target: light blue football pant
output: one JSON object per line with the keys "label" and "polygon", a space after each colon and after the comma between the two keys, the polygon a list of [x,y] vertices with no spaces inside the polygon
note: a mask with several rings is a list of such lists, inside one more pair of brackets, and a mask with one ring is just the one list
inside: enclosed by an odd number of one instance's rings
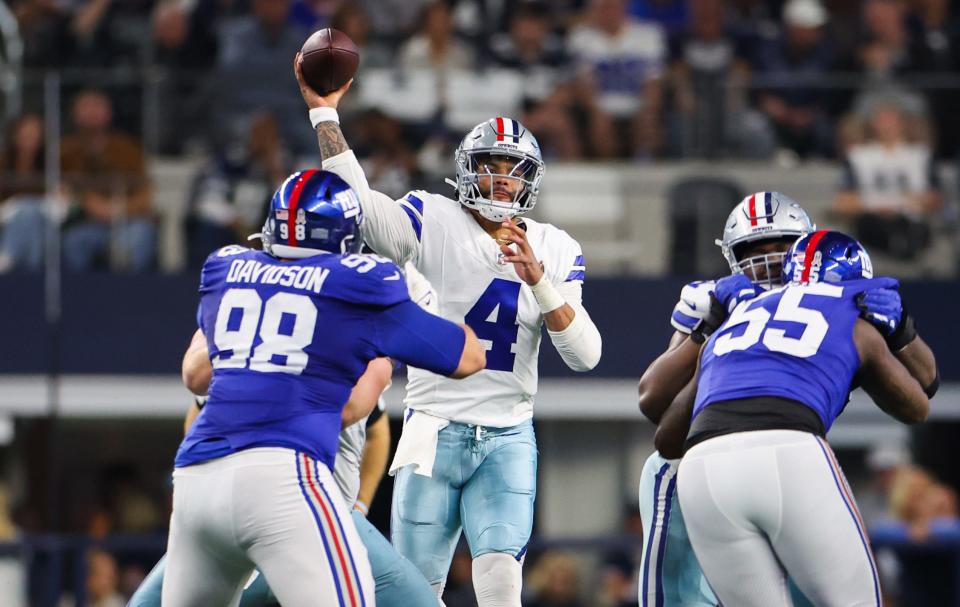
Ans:
{"label": "light blue football pant", "polygon": [[[638,583],[639,607],[716,607],[719,603],[704,575],[689,540],[676,491],[678,460],[667,460],[655,451],[645,463],[640,479],[639,506],[643,527],[644,539]],[[790,581],[790,590],[795,607],[814,607]]]}
{"label": "light blue football pant", "polygon": [[465,534],[473,558],[493,552],[507,553],[522,562],[532,530],[536,486],[537,450],[532,420],[513,427],[502,428],[477,427],[453,422],[439,432],[436,457],[431,477],[413,473],[413,466],[406,466],[397,472],[392,504],[392,541],[398,552],[413,562],[431,585],[445,581],[461,531]]}
{"label": "light blue football pant", "polygon": [[[358,533],[367,551],[376,586],[375,593],[376,602],[379,607],[436,607],[437,595],[412,563],[400,556],[390,543],[360,512],[353,510],[352,517]],[[127,607],[160,607],[162,586],[166,557],[164,555],[143,581],[129,602]],[[278,604],[263,575],[258,575],[250,586],[244,590],[239,603],[239,607],[261,607]]]}

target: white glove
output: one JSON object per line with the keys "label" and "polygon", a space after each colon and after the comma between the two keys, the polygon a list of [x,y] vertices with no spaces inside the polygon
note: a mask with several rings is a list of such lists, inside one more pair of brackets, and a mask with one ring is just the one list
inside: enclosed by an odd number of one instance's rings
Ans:
{"label": "white glove", "polygon": [[417,270],[411,262],[406,262],[404,269],[409,294],[412,300],[423,309],[435,315],[439,315],[439,304],[438,297],[436,292],[428,280]]}
{"label": "white glove", "polygon": [[684,286],[681,292],[679,300],[675,306],[671,318],[671,324],[678,331],[689,335],[698,323],[709,313],[711,304],[711,294],[715,289],[716,281],[695,281]]}

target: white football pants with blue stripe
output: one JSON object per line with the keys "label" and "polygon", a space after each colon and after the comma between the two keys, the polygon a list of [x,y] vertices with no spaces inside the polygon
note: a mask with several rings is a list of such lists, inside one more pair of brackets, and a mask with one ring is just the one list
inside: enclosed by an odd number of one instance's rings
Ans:
{"label": "white football pants with blue stripe", "polygon": [[852,607],[881,606],[878,578],[867,535],[849,487],[828,443],[813,434],[795,431],[774,430],[735,433],[706,440],[690,449],[680,463],[678,489],[689,536],[704,573],[723,604],[738,607],[788,607],[794,604],[787,587],[787,574],[815,605]]}
{"label": "white football pants with blue stripe", "polygon": [[[358,511],[354,509],[351,514],[358,533],[368,553],[371,570],[374,577],[376,603],[382,607],[436,607],[437,598],[430,586],[413,564],[399,555],[387,539]],[[161,607],[161,591],[167,558],[165,555],[149,573],[128,603],[128,607]],[[265,607],[277,605],[278,601],[268,586],[264,577],[258,573],[255,578],[246,584],[238,607]]]}
{"label": "white football pants with blue stripe", "polygon": [[254,448],[174,471],[174,495],[168,547],[168,561],[162,587],[163,607],[238,606],[242,588],[256,567],[261,573],[283,607],[374,607],[374,583],[367,554],[328,467],[304,454],[283,448]]}
{"label": "white football pants with blue stripe", "polygon": [[536,485],[537,451],[532,421],[508,428],[481,428],[478,435],[477,427],[453,422],[439,431],[436,456],[431,478],[413,473],[413,466],[406,466],[397,472],[392,504],[392,541],[398,552],[414,563],[432,585],[444,584],[462,528],[473,558],[490,553],[505,553],[522,562],[532,530]]}
{"label": "white football pants with blue stripe", "polygon": [[641,607],[715,607],[718,602],[702,571],[688,539],[683,517],[677,495],[677,476],[678,460],[666,460],[656,451],[646,461],[640,478],[639,507],[643,526],[644,542],[641,554],[641,565],[638,577],[638,602]]}

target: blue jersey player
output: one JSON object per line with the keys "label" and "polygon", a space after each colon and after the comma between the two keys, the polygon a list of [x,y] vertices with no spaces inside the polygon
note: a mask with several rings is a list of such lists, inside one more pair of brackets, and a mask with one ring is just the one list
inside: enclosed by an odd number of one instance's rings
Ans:
{"label": "blue jersey player", "polygon": [[[730,291],[731,298],[739,288],[753,294],[752,284],[765,289],[780,285],[782,261],[786,251],[798,238],[816,229],[807,214],[797,202],[778,192],[757,192],[744,198],[729,215],[719,244],[734,277],[719,281],[697,281],[684,286],[671,318],[671,324],[676,330],[666,351],[648,367],[639,383],[639,403],[641,411],[654,423],[658,423],[665,410],[694,374],[702,335],[710,329],[704,321],[710,306],[710,296],[720,288]],[[646,460],[640,480],[639,505],[644,528],[644,542],[638,579],[639,607],[715,607],[717,601],[700,568],[689,542],[676,492],[676,474],[680,459],[668,459],[656,451]],[[803,605],[802,597],[797,597],[798,604]]]}
{"label": "blue jersey player", "polygon": [[[726,319],[703,345],[696,376],[663,416],[657,435],[657,447],[669,453],[676,448],[677,429],[689,429],[679,473],[678,493],[691,543],[710,584],[722,604],[750,607],[793,605],[786,584],[787,574],[815,605],[881,605],[880,590],[868,539],[850,491],[825,436],[847,403],[851,388],[858,382],[884,411],[906,424],[925,420],[937,382],[935,360],[900,305],[874,289],[897,287],[893,279],[873,279],[868,254],[855,240],[835,232],[817,231],[799,240],[788,252],[784,266],[785,287],[770,291],[718,288],[712,300],[710,317]],[[860,317],[865,306],[872,305],[871,319],[886,328],[886,341],[875,325]]]}
{"label": "blue jersey player", "polygon": [[177,451],[174,475],[174,501],[162,598],[164,606],[237,605],[244,581],[258,568],[283,605],[330,605],[364,607],[375,603],[370,565],[346,507],[331,477],[343,409],[355,384],[371,360],[385,355],[450,377],[465,377],[484,367],[484,351],[471,330],[427,313],[410,300],[400,268],[381,257],[359,255],[361,212],[356,195],[337,175],[313,169],[289,176],[274,196],[263,231],[264,251],[229,246],[210,255],[202,270],[198,322],[206,340],[213,371],[207,403]]}

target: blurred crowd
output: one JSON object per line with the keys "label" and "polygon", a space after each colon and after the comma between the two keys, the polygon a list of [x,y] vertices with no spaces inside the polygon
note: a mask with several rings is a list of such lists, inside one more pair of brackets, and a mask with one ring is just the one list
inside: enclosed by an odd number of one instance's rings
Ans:
{"label": "blurred crowd", "polygon": [[[210,250],[254,232],[269,196],[288,171],[315,162],[315,144],[291,70],[292,57],[312,30],[330,25],[347,33],[360,48],[361,66],[353,90],[340,107],[344,128],[374,188],[399,197],[411,188],[439,186],[450,173],[450,152],[470,125],[495,115],[516,116],[538,136],[547,160],[610,160],[646,162],[675,158],[726,158],[768,160],[787,166],[809,159],[831,159],[847,167],[836,203],[836,214],[853,222],[865,243],[906,259],[930,242],[929,223],[941,213],[942,196],[934,161],[955,159],[960,143],[960,40],[956,7],[942,0],[321,0],[13,0],[9,3],[19,28],[2,28],[4,70],[23,67],[19,86],[5,89],[7,114],[15,90],[25,111],[10,122],[0,162],[0,269],[36,269],[43,259],[43,203],[61,225],[70,270],[108,268],[138,272],[155,268],[157,233],[152,210],[156,185],[147,179],[146,160],[158,155],[192,158],[199,167],[189,195],[188,255],[195,264]],[[59,72],[64,136],[59,151],[60,181],[48,183],[42,74]]]}

